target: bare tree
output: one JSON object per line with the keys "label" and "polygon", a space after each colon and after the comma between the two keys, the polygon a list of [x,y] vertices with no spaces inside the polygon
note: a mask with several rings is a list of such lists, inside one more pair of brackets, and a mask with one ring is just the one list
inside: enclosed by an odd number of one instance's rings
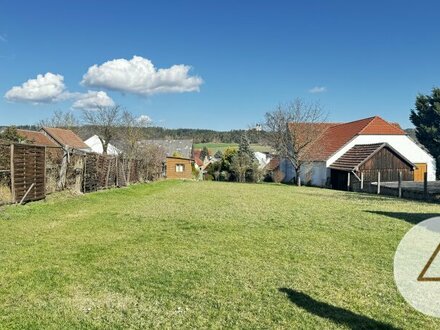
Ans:
{"label": "bare tree", "polygon": [[140,157],[140,146],[139,142],[144,136],[144,128],[149,126],[150,122],[146,116],[136,117],[131,113],[127,111],[123,111],[121,118],[121,123],[122,129],[121,140],[124,146],[124,151],[127,159],[128,165],[127,178],[127,182],[130,182],[131,170],[133,161]]}
{"label": "bare tree", "polygon": [[96,110],[83,110],[83,118],[85,123],[94,127],[103,147],[103,154],[107,154],[108,146],[115,138],[117,136],[119,127],[121,126],[121,107],[118,105],[110,107],[106,107],[98,106]]}
{"label": "bare tree", "polygon": [[324,126],[322,124],[327,120],[327,115],[319,103],[308,103],[299,98],[293,101],[285,104],[281,104],[272,112],[265,113],[265,130],[269,133],[267,137],[268,143],[277,153],[280,158],[290,161],[294,169],[298,185],[301,185],[300,178],[302,164],[307,161],[306,152],[321,134]]}
{"label": "bare tree", "polygon": [[252,170],[252,165],[253,161],[249,155],[249,154],[242,152],[238,152],[237,154],[233,156],[231,166],[231,170],[236,174],[238,182],[245,182],[246,180],[246,174],[251,168]]}
{"label": "bare tree", "polygon": [[49,119],[41,120],[38,124],[38,126],[45,127],[57,127],[69,129],[77,128],[80,126],[80,122],[75,116],[72,112],[66,111],[68,112],[64,112],[60,110],[56,110],[52,116],[53,117],[47,118]]}
{"label": "bare tree", "polygon": [[156,180],[162,176],[163,168],[164,163],[166,159],[166,154],[165,150],[161,147],[153,144],[149,144],[147,145],[143,145],[140,149],[139,153],[142,160],[141,165],[142,163],[142,172],[144,175],[144,179],[150,181]]}

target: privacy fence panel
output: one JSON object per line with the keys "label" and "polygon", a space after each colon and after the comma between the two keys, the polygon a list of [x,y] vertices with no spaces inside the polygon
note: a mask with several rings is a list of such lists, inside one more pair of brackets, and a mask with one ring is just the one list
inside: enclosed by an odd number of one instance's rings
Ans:
{"label": "privacy fence panel", "polygon": [[46,166],[45,147],[19,144],[15,144],[10,146],[12,158],[11,167],[11,178],[12,202],[29,201],[43,199],[46,195]]}
{"label": "privacy fence panel", "polygon": [[11,166],[11,149],[9,143],[4,145],[0,145],[0,205],[5,204],[12,202],[11,183],[11,170],[10,172]]}
{"label": "privacy fence panel", "polygon": [[109,188],[126,186],[131,183],[148,181],[148,168],[143,160],[135,159],[127,159],[121,156],[100,155],[71,149],[67,150],[59,147],[48,147],[25,144],[10,144],[6,143],[0,145],[0,205],[9,203],[30,201],[42,199],[47,195],[57,191],[66,190],[86,193]]}

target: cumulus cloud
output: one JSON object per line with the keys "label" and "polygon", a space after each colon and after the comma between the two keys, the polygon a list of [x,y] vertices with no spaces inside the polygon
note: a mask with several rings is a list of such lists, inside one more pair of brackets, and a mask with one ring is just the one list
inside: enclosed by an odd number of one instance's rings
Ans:
{"label": "cumulus cloud", "polygon": [[323,86],[316,86],[314,87],[310,89],[309,88],[309,93],[322,93],[327,91],[327,87]]}
{"label": "cumulus cloud", "polygon": [[30,79],[22,84],[21,86],[15,86],[5,93],[5,97],[7,100],[17,102],[45,103],[49,103],[61,100],[69,97],[69,95],[65,93],[64,77],[61,75],[48,72],[44,75],[39,74],[35,79]]}
{"label": "cumulus cloud", "polygon": [[88,110],[95,110],[101,107],[111,107],[116,105],[112,98],[108,96],[106,92],[102,91],[88,91],[87,93],[81,94],[80,93],[76,94],[76,100],[72,106],[73,109]]}
{"label": "cumulus cloud", "polygon": [[191,67],[186,65],[174,65],[169,68],[163,68],[157,69],[150,60],[139,56],[134,56],[131,60],[123,59],[117,59],[106,62],[100,65],[94,65],[88,69],[87,73],[83,77],[82,84],[91,87],[101,88],[146,96],[161,93],[178,93],[199,91],[200,85],[204,82],[200,77],[188,75]]}
{"label": "cumulus cloud", "polygon": [[137,121],[139,124],[146,125],[152,122],[152,119],[147,115],[140,115],[137,119]]}

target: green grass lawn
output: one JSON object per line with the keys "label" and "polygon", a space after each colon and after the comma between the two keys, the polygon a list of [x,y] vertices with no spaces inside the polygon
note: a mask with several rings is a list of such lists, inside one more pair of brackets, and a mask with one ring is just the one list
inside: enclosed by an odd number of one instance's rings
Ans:
{"label": "green grass lawn", "polygon": [[320,328],[324,329],[339,328],[440,328],[440,321],[423,315],[412,309],[399,294],[393,280],[393,256],[400,239],[415,223],[440,212],[440,206],[373,196],[319,189],[288,186],[205,182],[167,181],[69,198],[55,198],[18,207],[13,206],[0,211],[0,328],[7,328],[166,328]]}
{"label": "green grass lawn", "polygon": [[[210,151],[211,154],[213,155],[218,151],[224,152],[227,148],[231,148],[238,149],[238,144],[228,143],[200,143],[194,145],[194,149],[201,149],[206,146]],[[258,152],[256,151],[263,152],[272,152],[271,148],[267,146],[256,144],[251,144],[251,147],[253,151]]]}

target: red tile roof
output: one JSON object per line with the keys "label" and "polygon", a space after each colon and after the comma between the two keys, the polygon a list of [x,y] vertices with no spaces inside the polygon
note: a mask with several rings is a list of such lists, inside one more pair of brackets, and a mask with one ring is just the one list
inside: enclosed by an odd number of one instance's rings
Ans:
{"label": "red tile roof", "polygon": [[56,147],[59,146],[55,143],[43,133],[36,131],[27,130],[21,129],[17,129],[17,133],[21,136],[25,138],[27,140],[26,142],[38,145],[40,145],[52,147]]}
{"label": "red tile roof", "polygon": [[377,116],[340,124],[331,125],[311,144],[303,158],[306,160],[315,161],[325,161],[332,155],[357,135],[406,135],[399,125],[390,123]]}
{"label": "red tile roof", "polygon": [[81,138],[76,135],[73,131],[67,129],[55,128],[43,127],[42,130],[44,132],[48,135],[60,145],[64,147],[68,146],[69,147],[77,149],[88,149],[89,147],[85,144]]}
{"label": "red tile roof", "polygon": [[277,169],[280,165],[280,159],[277,157],[273,157],[266,166],[265,169],[269,171],[273,171]]}
{"label": "red tile roof", "polygon": [[193,155],[194,153],[194,160],[197,165],[201,167],[202,165],[203,167],[204,163],[200,158],[201,151],[199,148],[198,150],[194,150]]}

